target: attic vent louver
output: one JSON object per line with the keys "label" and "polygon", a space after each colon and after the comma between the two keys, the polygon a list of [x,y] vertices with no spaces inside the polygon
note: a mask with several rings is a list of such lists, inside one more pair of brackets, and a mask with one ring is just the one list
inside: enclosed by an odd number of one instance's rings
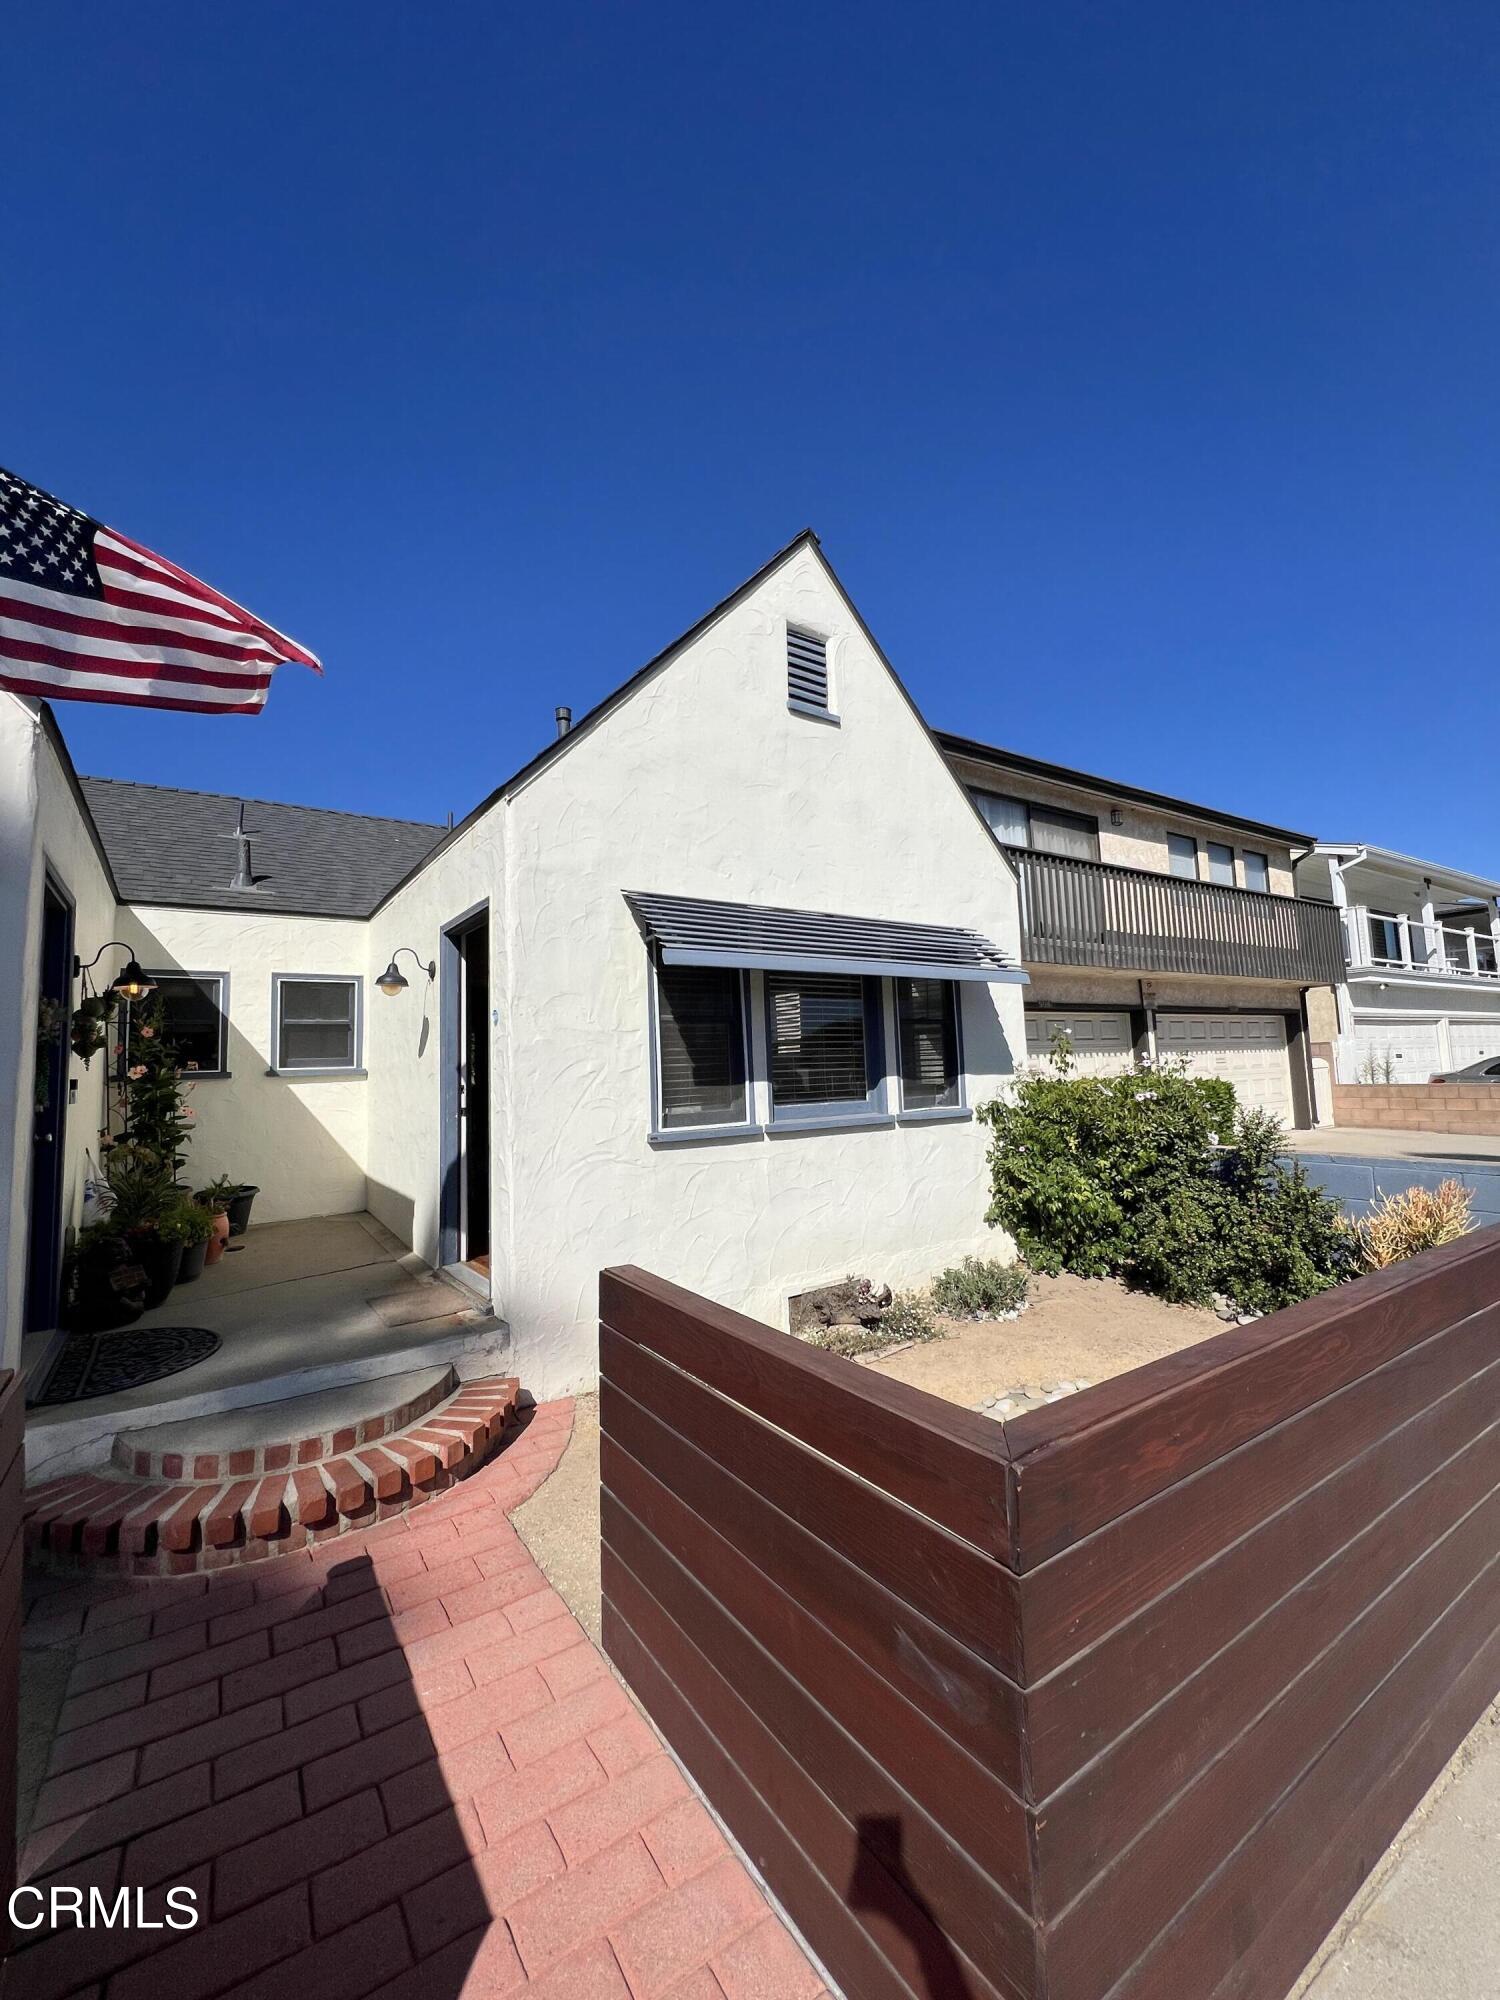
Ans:
{"label": "attic vent louver", "polygon": [[827,712],[829,704],[826,640],[789,626],[787,632],[788,698],[796,706]]}

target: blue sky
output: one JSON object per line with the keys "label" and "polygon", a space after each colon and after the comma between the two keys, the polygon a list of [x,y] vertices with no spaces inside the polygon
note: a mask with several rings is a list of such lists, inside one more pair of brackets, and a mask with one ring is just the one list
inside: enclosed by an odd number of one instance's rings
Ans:
{"label": "blue sky", "polygon": [[323,653],[327,679],[284,667],[257,721],[58,705],[80,770],[432,819],[461,813],[548,739],[557,702],[585,709],[809,523],[931,721],[1042,756],[1337,837],[1358,836],[1497,874],[1500,443],[1500,17],[1491,3],[1178,4],[790,7],[275,4],[220,9],[155,0],[149,8],[20,9],[7,24],[9,198],[0,221],[0,355],[7,387],[1,461],[184,564]]}

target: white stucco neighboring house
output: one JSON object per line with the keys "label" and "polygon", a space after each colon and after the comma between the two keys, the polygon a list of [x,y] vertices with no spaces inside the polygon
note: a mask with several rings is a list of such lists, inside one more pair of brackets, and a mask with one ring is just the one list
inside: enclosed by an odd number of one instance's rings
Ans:
{"label": "white stucco neighboring house", "polygon": [[1371,844],[1320,842],[1296,866],[1299,892],[1327,901],[1339,911],[1344,934],[1347,970],[1337,992],[1338,1011],[1332,1057],[1339,1083],[1427,1083],[1434,1074],[1460,1070],[1500,1050],[1500,882]]}
{"label": "white stucco neighboring house", "polygon": [[[0,693],[2,942],[20,1004],[0,1028],[0,1098],[8,1149],[5,1359],[14,1362],[28,1314],[24,1243],[38,1213],[30,1096],[48,893],[67,908],[68,950],[86,959],[112,939],[153,977],[194,1060],[192,1175],[258,1181],[257,1221],[367,1209],[426,1260],[485,1288],[512,1337],[512,1368],[536,1397],[564,1394],[594,1379],[597,1271],[631,1261],[782,1325],[791,1294],[857,1270],[898,1285],[916,1284],[966,1253],[1005,1248],[986,1227],[985,1130],[973,1115],[1026,1057],[1016,873],[809,534],[803,535],[452,829],[75,777],[48,711]],[[71,1062],[58,1196],[43,1229],[58,1244],[78,1220],[84,1144],[99,1128],[104,1063]],[[55,1271],[31,1284],[30,1324],[56,1304]]]}

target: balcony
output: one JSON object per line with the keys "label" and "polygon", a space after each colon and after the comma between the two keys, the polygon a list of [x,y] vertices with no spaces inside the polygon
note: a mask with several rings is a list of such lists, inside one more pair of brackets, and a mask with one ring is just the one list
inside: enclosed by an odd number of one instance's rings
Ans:
{"label": "balcony", "polygon": [[1302,985],[1338,984],[1344,977],[1344,942],[1337,909],[1306,899],[1238,889],[1089,860],[1067,858],[1021,848],[1005,848],[1019,876],[1023,959],[1032,963],[1292,982]]}
{"label": "balcony", "polygon": [[1352,906],[1343,913],[1347,929],[1349,965],[1359,974],[1382,973],[1417,979],[1453,979],[1500,983],[1500,970],[1495,937],[1491,931],[1437,923],[1430,925],[1408,915]]}

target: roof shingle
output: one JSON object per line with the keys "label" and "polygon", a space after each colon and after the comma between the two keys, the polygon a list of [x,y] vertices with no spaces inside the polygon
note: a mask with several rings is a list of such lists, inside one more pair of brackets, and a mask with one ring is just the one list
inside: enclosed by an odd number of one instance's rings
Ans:
{"label": "roof shingle", "polygon": [[[118,780],[84,777],[79,781],[124,899],[130,902],[362,918],[446,836],[446,827]],[[252,887],[234,888],[240,856],[235,834],[242,804],[250,848]]]}

